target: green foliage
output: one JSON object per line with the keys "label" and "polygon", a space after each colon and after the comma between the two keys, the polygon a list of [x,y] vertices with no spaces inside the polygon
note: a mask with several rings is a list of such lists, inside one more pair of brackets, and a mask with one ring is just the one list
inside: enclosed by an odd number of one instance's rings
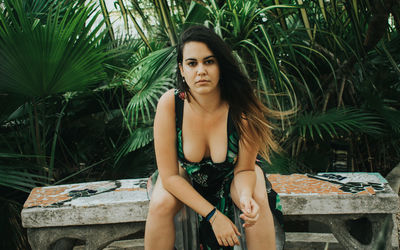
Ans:
{"label": "green foliage", "polygon": [[[392,29],[379,31],[381,42],[370,39],[375,25],[369,25],[375,17],[371,15],[381,7],[378,3],[372,6],[367,2],[345,2],[303,1],[300,6],[297,1],[222,1],[208,0],[203,4],[193,1],[188,5],[180,1],[175,5],[166,1],[155,1],[152,9],[161,28],[145,26],[149,34],[153,34],[157,40],[164,39],[166,47],[153,50],[137,64],[134,65],[125,82],[133,96],[127,107],[126,124],[130,130],[146,129],[152,120],[157,99],[164,90],[171,87],[174,71],[174,47],[176,34],[192,24],[202,23],[212,28],[231,45],[237,57],[253,82],[259,97],[269,107],[280,110],[296,109],[300,111],[288,120],[276,121],[280,128],[276,133],[277,137],[286,153],[278,157],[288,159],[279,161],[275,165],[285,166],[292,171],[318,171],[329,168],[332,144],[346,144],[355,152],[361,152],[352,156],[357,159],[351,162],[361,165],[351,167],[356,170],[365,167],[364,159],[371,159],[371,154],[394,154],[392,160],[383,168],[390,168],[400,157],[394,146],[372,148],[364,143],[360,144],[360,140],[375,142],[391,133],[398,134],[399,123],[398,96],[398,51],[397,33]],[[127,155],[126,149],[137,149],[137,144],[132,142],[150,142],[149,136],[138,132],[143,138],[138,140],[129,139],[119,155]],[[375,77],[390,77],[390,85],[376,85],[372,79],[381,82],[386,80]],[[399,140],[398,136],[390,139],[395,146]],[[321,161],[313,161],[313,157],[319,157]],[[134,5],[133,11],[137,11],[138,5]],[[389,39],[382,37],[385,31]],[[158,79],[163,79],[164,85]],[[283,166],[280,171],[285,172]],[[313,146],[312,142],[319,144]],[[169,17],[164,13],[170,13]]]}
{"label": "green foliage", "polygon": [[15,229],[11,245],[18,249],[25,249],[26,238],[18,227],[19,211],[27,193],[33,186],[113,178],[146,177],[156,168],[153,147],[152,123],[158,99],[167,90],[174,87],[176,68],[176,41],[181,31],[193,24],[203,24],[211,28],[232,46],[235,55],[250,78],[258,96],[268,107],[283,111],[293,109],[299,111],[287,119],[276,120],[275,135],[282,148],[282,152],[272,154],[267,173],[317,172],[329,170],[332,166],[332,155],[337,145],[343,145],[348,152],[349,171],[380,171],[383,175],[400,161],[400,63],[399,21],[388,14],[400,16],[398,4],[387,8],[381,5],[381,1],[302,1],[286,0],[184,1],[156,1],[116,0],[115,4],[123,18],[127,35],[114,34],[115,29],[103,0],[95,2],[59,0],[55,1],[41,0],[0,0],[0,188],[8,194],[0,196],[3,206],[1,211],[9,216],[1,222]]}
{"label": "green foliage", "polygon": [[0,212],[2,216],[0,218],[0,231],[1,235],[0,248],[3,249],[16,249],[21,250],[30,249],[26,233],[22,226],[20,222],[20,214],[22,207],[21,203],[26,199],[26,197],[12,191],[12,189],[6,189],[0,187],[1,193],[7,193],[7,196],[0,196]]}
{"label": "green foliage", "polygon": [[[67,176],[75,176],[73,171],[79,172],[83,169],[92,170],[85,165],[93,166],[93,162],[102,162],[101,158],[93,159],[95,151],[105,150],[101,143],[93,145],[95,134],[91,134],[91,140],[82,141],[82,137],[71,141],[71,127],[76,130],[78,125],[70,120],[81,107],[76,107],[82,94],[99,84],[106,78],[104,65],[110,54],[103,43],[105,31],[101,31],[104,22],[94,22],[99,15],[93,4],[85,5],[80,1],[46,1],[42,0],[22,1],[1,0],[0,5],[0,102],[1,106],[0,113],[0,181],[2,212],[6,217],[1,223],[1,228],[13,228],[6,233],[2,233],[2,242],[7,242],[3,249],[27,249],[26,237],[21,230],[19,213],[23,203],[33,187],[47,185]],[[84,108],[91,100],[87,98],[81,104]],[[83,116],[81,112],[76,119],[83,123]],[[107,113],[113,107],[109,107],[102,113]],[[106,159],[107,155],[96,153]],[[102,109],[98,104],[96,109]],[[93,128],[94,124],[87,124]]]}
{"label": "green foliage", "polygon": [[18,0],[12,3],[5,1],[6,15],[0,15],[0,91],[14,93],[31,97],[42,97],[54,94],[85,89],[88,85],[93,84],[104,78],[103,68],[102,64],[106,56],[103,50],[98,48],[99,42],[104,36],[104,32],[98,32],[103,23],[95,26],[95,21],[99,13],[91,15],[94,6],[84,7],[71,6],[61,17],[61,6],[51,7],[46,23],[42,25],[27,15],[22,7],[22,1]]}
{"label": "green foliage", "polygon": [[171,48],[167,48],[156,51],[150,54],[139,62],[128,74],[128,77],[126,83],[127,87],[132,91],[133,96],[127,107],[128,116],[130,123],[136,125],[139,121],[139,113],[144,122],[150,122],[155,110],[158,98],[166,91],[173,86],[173,82],[172,78],[176,68],[175,62],[176,62],[174,50]]}
{"label": "green foliage", "polygon": [[317,135],[321,139],[337,138],[341,135],[348,136],[355,133],[374,135],[379,135],[383,134],[382,124],[378,116],[367,112],[354,109],[332,109],[325,113],[317,114],[305,114],[297,116],[296,123],[291,126],[292,133],[303,138],[309,138],[314,140]]}

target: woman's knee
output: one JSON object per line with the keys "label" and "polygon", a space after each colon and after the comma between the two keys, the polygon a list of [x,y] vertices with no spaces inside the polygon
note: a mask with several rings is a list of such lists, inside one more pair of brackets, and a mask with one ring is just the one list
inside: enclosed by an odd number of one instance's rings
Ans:
{"label": "woman's knee", "polygon": [[150,202],[149,207],[149,215],[166,217],[171,216],[173,217],[179,211],[182,206],[181,202],[179,202],[176,198],[171,195],[171,197],[163,196],[161,196],[153,197]]}
{"label": "woman's knee", "polygon": [[157,180],[157,182],[153,191],[149,206],[149,215],[156,216],[162,216],[164,217],[173,216],[179,211],[182,206],[182,203],[166,190],[164,188],[161,182],[161,180]]}

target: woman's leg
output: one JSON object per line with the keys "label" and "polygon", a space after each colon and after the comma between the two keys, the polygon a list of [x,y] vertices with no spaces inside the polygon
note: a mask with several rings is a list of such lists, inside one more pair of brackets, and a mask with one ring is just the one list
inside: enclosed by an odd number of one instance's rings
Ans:
{"label": "woman's leg", "polygon": [[182,203],[166,190],[164,188],[160,176],[159,176],[153,189],[151,198],[149,206],[149,210],[146,222],[145,233],[144,237],[145,247],[146,250],[154,250],[165,249],[169,250],[174,249],[175,235],[174,221],[174,217],[181,208],[182,207]]}
{"label": "woman's leg", "polygon": [[[256,201],[260,208],[258,221],[254,225],[250,227],[245,229],[246,238],[247,246],[249,250],[276,250],[274,222],[271,211],[269,207],[264,174],[260,167],[256,165],[255,171],[256,173],[256,183],[253,198]],[[240,204],[238,195],[234,186],[234,181],[231,187],[231,196],[235,204],[239,207],[239,203]]]}

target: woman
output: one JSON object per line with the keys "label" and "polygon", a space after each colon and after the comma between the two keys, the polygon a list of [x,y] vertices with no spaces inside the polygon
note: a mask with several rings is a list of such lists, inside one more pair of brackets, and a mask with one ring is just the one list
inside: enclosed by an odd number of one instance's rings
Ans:
{"label": "woman", "polygon": [[[274,223],[269,204],[264,173],[255,161],[259,152],[267,161],[270,150],[277,150],[278,146],[272,139],[271,127],[265,117],[273,115],[255,96],[248,79],[241,70],[228,45],[210,29],[202,26],[194,26],[183,32],[177,50],[178,74],[178,90],[170,90],[161,97],[158,104],[154,124],[154,142],[159,176],[153,189],[145,231],[145,246],[146,250],[157,249],[173,249],[175,240],[174,217],[184,203],[198,214],[198,226],[200,249],[229,249],[240,244],[239,238],[243,239],[240,249],[275,249],[275,236]],[[241,234],[235,223],[235,204],[241,211],[240,217],[245,236]]]}

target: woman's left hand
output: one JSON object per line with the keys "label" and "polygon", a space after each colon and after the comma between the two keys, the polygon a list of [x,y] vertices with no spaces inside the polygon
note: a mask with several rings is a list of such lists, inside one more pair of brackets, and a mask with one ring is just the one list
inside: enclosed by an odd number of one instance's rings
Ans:
{"label": "woman's left hand", "polygon": [[241,211],[243,212],[240,216],[240,218],[244,220],[245,222],[242,227],[250,227],[254,225],[257,221],[259,217],[259,206],[253,198],[245,196],[240,198]]}

